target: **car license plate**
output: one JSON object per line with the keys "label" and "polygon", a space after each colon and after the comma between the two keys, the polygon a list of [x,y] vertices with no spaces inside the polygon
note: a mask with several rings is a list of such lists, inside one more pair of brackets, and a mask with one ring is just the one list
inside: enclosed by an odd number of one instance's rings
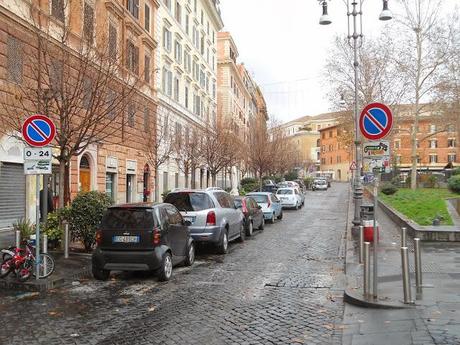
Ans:
{"label": "car license plate", "polygon": [[197,217],[191,216],[185,216],[183,217],[184,221],[188,221],[193,224],[196,218]]}
{"label": "car license plate", "polygon": [[138,236],[113,236],[113,243],[139,243],[140,239],[140,237]]}

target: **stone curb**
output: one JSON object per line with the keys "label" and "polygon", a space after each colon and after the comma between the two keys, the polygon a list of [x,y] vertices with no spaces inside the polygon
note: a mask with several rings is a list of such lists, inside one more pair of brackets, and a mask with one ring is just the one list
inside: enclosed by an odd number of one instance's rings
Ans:
{"label": "stone curb", "polygon": [[385,309],[404,309],[413,308],[413,306],[409,305],[394,303],[370,301],[352,291],[349,287],[349,284],[351,272],[357,272],[360,268],[354,259],[354,244],[352,232],[352,228],[350,215],[352,215],[353,207],[354,208],[352,190],[350,187],[349,198],[349,203],[347,219],[346,242],[345,268],[346,282],[346,287],[344,291],[344,301],[350,304],[366,308]]}
{"label": "stone curb", "polygon": [[395,302],[391,303],[387,302],[386,303],[367,300],[361,296],[353,292],[347,288],[344,292],[344,301],[351,304],[358,306],[367,308],[382,309],[410,309],[415,308],[415,305],[408,305],[401,303]]}

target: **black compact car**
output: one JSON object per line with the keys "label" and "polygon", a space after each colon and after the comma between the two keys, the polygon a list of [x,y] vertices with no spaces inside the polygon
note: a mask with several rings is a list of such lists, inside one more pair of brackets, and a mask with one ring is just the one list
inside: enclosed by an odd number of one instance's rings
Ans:
{"label": "black compact car", "polygon": [[97,246],[92,256],[92,268],[93,276],[99,280],[107,280],[112,270],[125,271],[154,271],[158,276],[159,280],[166,281],[171,278],[173,266],[182,263],[188,266],[193,264],[195,257],[195,249],[193,241],[190,236],[188,227],[190,223],[184,220],[176,207],[170,204],[139,203],[119,205],[108,208],[104,215],[99,229],[96,234],[96,240]]}
{"label": "black compact car", "polygon": [[235,206],[241,210],[244,216],[244,225],[246,232],[246,236],[252,236],[254,229],[264,230],[265,221],[263,213],[261,208],[254,199],[250,197],[239,196],[235,198]]}

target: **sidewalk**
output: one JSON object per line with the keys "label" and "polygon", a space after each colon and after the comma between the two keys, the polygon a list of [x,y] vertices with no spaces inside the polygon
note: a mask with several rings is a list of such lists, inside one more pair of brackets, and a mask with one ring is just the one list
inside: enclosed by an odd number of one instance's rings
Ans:
{"label": "sidewalk", "polygon": [[[347,285],[345,300],[351,301],[349,297],[355,298],[352,302],[368,308],[347,304],[345,308],[344,321],[344,333],[343,344],[361,345],[368,344],[380,345],[387,344],[409,345],[428,344],[460,344],[460,243],[451,242],[433,243],[421,242],[422,258],[423,284],[432,286],[423,289],[422,294],[416,295],[415,290],[413,242],[412,238],[408,237],[409,255],[410,264],[413,305],[404,305],[401,271],[400,242],[400,235],[398,227],[379,209],[377,213],[377,218],[380,225],[380,238],[378,254],[378,299],[370,303],[362,297],[362,265],[357,264],[358,252],[350,230],[347,237],[347,259],[346,263]],[[405,308],[403,309],[376,309],[378,308]],[[349,212],[353,211],[352,204]]]}
{"label": "sidewalk", "polygon": [[49,252],[55,260],[55,271],[49,278],[37,280],[32,276],[25,284],[18,281],[12,272],[4,279],[0,279],[0,291],[3,294],[14,294],[26,292],[40,292],[70,284],[74,281],[91,277],[91,258],[90,254],[81,254],[71,253],[68,259],[65,259],[63,253],[59,252]]}

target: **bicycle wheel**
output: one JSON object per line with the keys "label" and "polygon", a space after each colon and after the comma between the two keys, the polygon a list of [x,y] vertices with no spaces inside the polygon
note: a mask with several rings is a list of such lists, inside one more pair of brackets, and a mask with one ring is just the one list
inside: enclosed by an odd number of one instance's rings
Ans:
{"label": "bicycle wheel", "polygon": [[[41,253],[39,259],[40,257],[39,263],[40,261],[39,268],[39,277],[40,279],[45,278],[49,276],[54,272],[55,266],[55,262],[53,258],[49,254]],[[34,260],[33,275],[36,276],[36,265]]]}

